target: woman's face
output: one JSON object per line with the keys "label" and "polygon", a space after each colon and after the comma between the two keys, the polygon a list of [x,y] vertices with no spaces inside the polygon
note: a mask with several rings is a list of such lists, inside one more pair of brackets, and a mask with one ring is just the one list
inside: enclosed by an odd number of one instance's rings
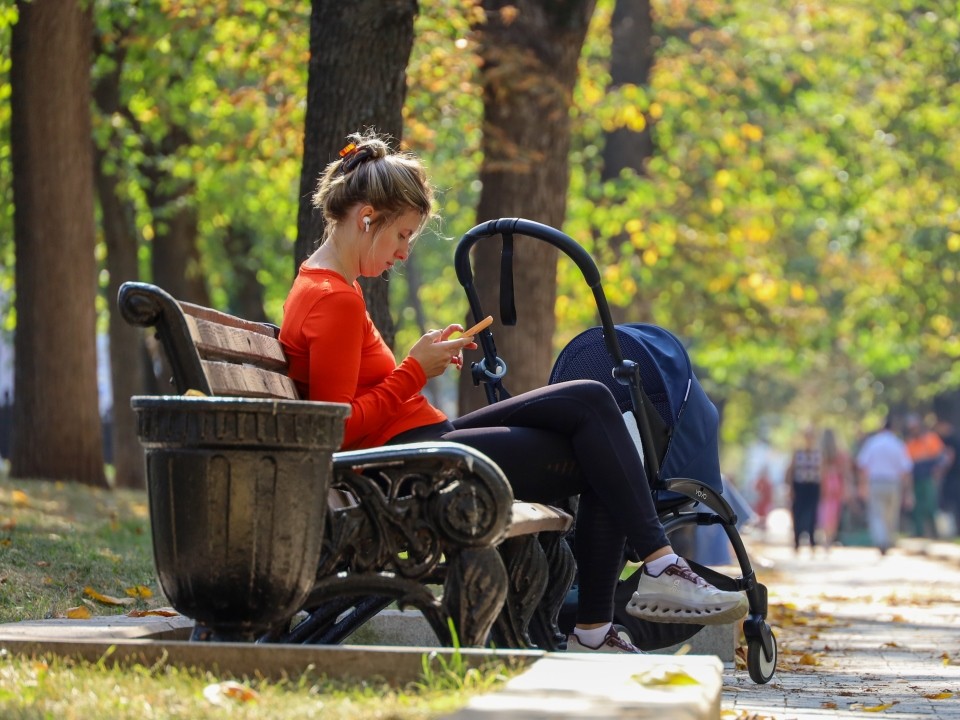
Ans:
{"label": "woman's face", "polygon": [[422,219],[418,212],[411,210],[402,214],[392,222],[380,227],[372,226],[369,232],[364,232],[361,242],[370,242],[367,252],[361,252],[360,267],[360,274],[367,277],[375,277],[392,268],[395,263],[404,261],[409,256],[411,243],[420,228]]}

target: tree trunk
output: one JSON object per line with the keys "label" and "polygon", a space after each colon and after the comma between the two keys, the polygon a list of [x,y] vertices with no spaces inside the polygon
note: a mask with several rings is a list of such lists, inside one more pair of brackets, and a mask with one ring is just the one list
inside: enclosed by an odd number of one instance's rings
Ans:
{"label": "tree trunk", "polygon": [[10,474],[19,478],[74,480],[106,488],[97,388],[96,317],[97,273],[95,251],[90,72],[92,59],[92,4],[52,0],[43,2],[18,2],[19,20],[13,28],[11,54],[11,133],[16,261],[15,410]]}
{"label": "tree trunk", "polygon": [[164,185],[177,182],[161,170],[146,174],[151,178],[146,193],[153,217],[154,237],[152,241],[151,265],[154,282],[177,299],[207,306],[211,305],[197,241],[198,233],[198,217],[193,201],[194,188],[192,183],[178,182],[176,189],[167,191],[160,188]]}
{"label": "tree trunk", "polygon": [[[511,3],[483,0],[487,23],[479,27],[482,84],[485,110],[483,140],[482,189],[477,212],[477,223],[499,217],[522,217],[560,228],[564,222],[569,173],[570,123],[569,112],[581,49],[595,4],[594,0],[522,0]],[[498,350],[510,369],[505,384],[513,394],[545,385],[552,361],[555,314],[557,253],[551,245],[518,236],[515,240],[514,279],[517,327],[503,327],[496,316],[493,328]],[[483,303],[493,313],[499,306],[499,241],[487,241],[474,246],[474,278]],[[461,375],[460,413],[485,405],[485,395],[473,387],[469,371]]]}
{"label": "tree trunk", "polygon": [[[372,127],[400,141],[403,129],[402,110],[406,93],[405,72],[414,39],[413,27],[418,7],[416,0],[358,0],[348,3],[337,0],[312,0],[310,47],[303,165],[301,174],[297,237],[294,262],[294,274],[305,258],[315,249],[323,231],[322,217],[313,208],[311,199],[321,172],[329,162],[337,158],[350,133]],[[395,324],[389,310],[387,282],[379,278],[364,278],[361,283],[372,319],[388,344],[392,346],[395,335]]]}
{"label": "tree trunk", "polygon": [[142,330],[127,323],[120,315],[116,301],[120,285],[127,280],[138,280],[137,242],[132,220],[117,191],[117,178],[104,171],[104,152],[97,150],[96,155],[95,176],[104,236],[107,247],[109,326],[109,340],[113,404],[112,411],[112,444],[116,487],[140,489],[145,488],[145,468],[143,450],[138,438],[135,413],[130,406],[130,397],[145,393],[146,383],[144,375],[145,365],[140,361],[143,350]]}
{"label": "tree trunk", "polygon": [[229,285],[229,296],[228,303],[229,311],[246,319],[257,322],[268,322],[264,306],[264,288],[257,278],[257,261],[252,253],[256,239],[248,227],[231,226],[227,234],[225,245],[233,274],[232,281]]}
{"label": "tree trunk", "polygon": [[[644,87],[648,86],[654,59],[655,40],[650,0],[617,0],[611,22],[612,43],[610,68],[611,89],[628,84]],[[645,165],[654,152],[649,124],[639,132],[623,126],[605,134],[601,182],[617,179],[624,170],[629,170],[640,176],[645,175]],[[629,307],[611,306],[611,313],[615,323],[634,321],[649,322],[653,319],[650,299],[638,294]],[[621,258],[621,247],[628,247],[629,240],[624,234],[607,240],[615,258]]]}
{"label": "tree trunk", "polygon": [[[106,293],[109,316],[109,345],[113,404],[111,425],[115,487],[141,489],[145,487],[145,468],[143,451],[137,435],[135,414],[130,406],[130,397],[146,392],[145,364],[140,360],[144,350],[143,332],[122,319],[116,303],[119,287],[124,281],[136,281],[139,277],[137,252],[138,244],[132,207],[125,203],[119,191],[119,178],[108,171],[108,155],[112,152],[118,153],[116,138],[112,136],[106,149],[95,148],[95,179],[107,256],[106,261],[109,278]],[[123,61],[122,49],[113,54],[113,69],[99,78],[93,90],[94,99],[100,111],[108,117],[119,110],[120,75]]]}

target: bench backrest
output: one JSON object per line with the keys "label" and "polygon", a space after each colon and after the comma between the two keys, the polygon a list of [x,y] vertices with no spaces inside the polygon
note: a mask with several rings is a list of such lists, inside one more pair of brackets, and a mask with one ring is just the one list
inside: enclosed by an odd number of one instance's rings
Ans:
{"label": "bench backrest", "polygon": [[278,328],[272,325],[252,322],[212,309],[180,301],[190,336],[196,349],[211,394],[250,397],[273,397],[287,399],[301,399],[295,384],[286,374],[288,364],[282,346],[277,338]]}
{"label": "bench backrest", "polygon": [[172,381],[178,395],[193,390],[212,396],[233,396],[259,398],[302,399],[294,383],[286,374],[288,363],[278,339],[279,328],[272,324],[252,322],[217,310],[177,300],[160,288],[149,283],[128,282],[121,285],[118,298],[118,306],[125,320],[131,324],[155,329],[173,374]]}

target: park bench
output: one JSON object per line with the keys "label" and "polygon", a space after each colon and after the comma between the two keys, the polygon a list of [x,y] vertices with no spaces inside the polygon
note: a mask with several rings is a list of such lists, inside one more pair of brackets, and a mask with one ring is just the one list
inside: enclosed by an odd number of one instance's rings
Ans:
{"label": "park bench", "polygon": [[[420,609],[443,645],[447,645],[562,648],[566,639],[557,626],[558,613],[575,574],[575,563],[564,536],[572,525],[572,513],[552,506],[516,501],[504,473],[484,455],[460,444],[437,442],[335,452],[322,551],[313,589],[296,617],[258,638],[262,642],[338,643],[347,639],[357,628],[394,601]],[[286,374],[287,362],[274,325],[250,321],[209,308],[178,301],[156,285],[127,281],[119,290],[118,305],[128,323],[153,328],[169,365],[176,394],[263,399],[300,400],[298,389]],[[204,639],[205,629],[198,625],[193,639]]]}

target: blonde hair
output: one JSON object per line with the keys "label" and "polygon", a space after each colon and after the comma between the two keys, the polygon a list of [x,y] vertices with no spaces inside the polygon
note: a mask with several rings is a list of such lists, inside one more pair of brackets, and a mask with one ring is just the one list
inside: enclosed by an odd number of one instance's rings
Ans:
{"label": "blonde hair", "polygon": [[346,218],[350,210],[358,204],[370,204],[378,215],[374,224],[381,226],[388,224],[404,213],[413,210],[422,217],[417,235],[432,216],[433,190],[428,181],[424,167],[418,157],[408,152],[393,151],[388,144],[386,136],[381,136],[372,129],[362,133],[353,133],[347,139],[351,142],[341,153],[341,158],[330,163],[322,174],[312,198],[313,205],[321,210],[325,223],[324,240],[328,237],[339,222]]}

